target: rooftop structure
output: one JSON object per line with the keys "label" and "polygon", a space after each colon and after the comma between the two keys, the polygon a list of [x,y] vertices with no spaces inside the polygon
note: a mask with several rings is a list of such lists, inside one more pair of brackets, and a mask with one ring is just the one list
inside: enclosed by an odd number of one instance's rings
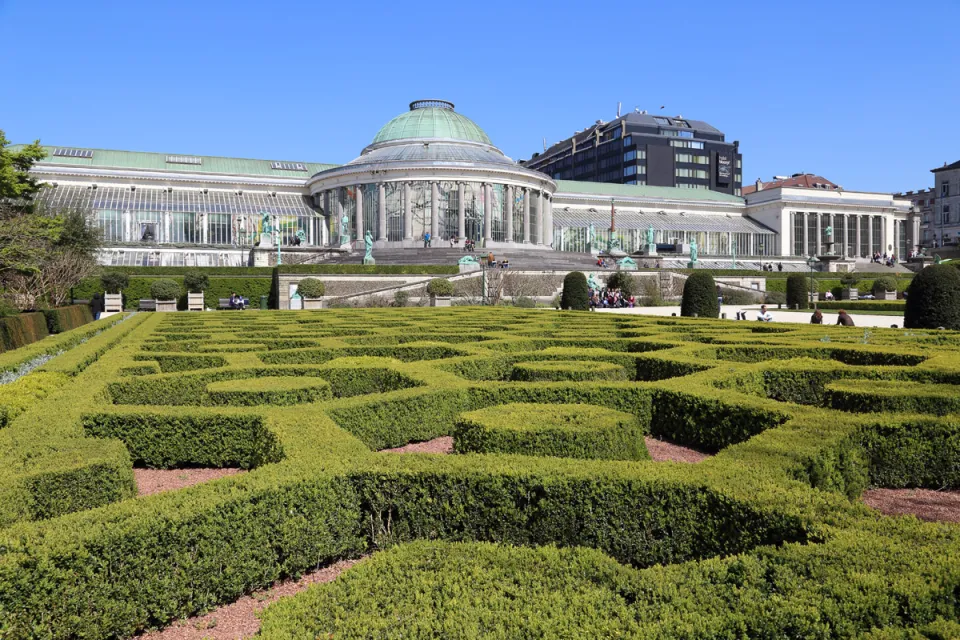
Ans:
{"label": "rooftop structure", "polygon": [[744,186],[742,190],[744,195],[767,189],[779,187],[790,187],[820,189],[835,190],[842,190],[841,186],[834,183],[819,175],[807,173],[795,173],[790,176],[774,176],[772,181],[764,182],[758,178],[754,185]]}

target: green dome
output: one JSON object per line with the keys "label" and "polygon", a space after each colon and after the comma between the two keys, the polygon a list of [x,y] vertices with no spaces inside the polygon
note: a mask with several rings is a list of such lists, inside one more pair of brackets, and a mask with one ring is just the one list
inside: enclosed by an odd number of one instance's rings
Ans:
{"label": "green dome", "polygon": [[446,138],[476,142],[492,145],[491,141],[485,132],[470,119],[454,111],[452,103],[439,100],[421,100],[410,103],[410,111],[397,116],[384,125],[375,137],[372,144],[376,144],[394,140],[416,138]]}

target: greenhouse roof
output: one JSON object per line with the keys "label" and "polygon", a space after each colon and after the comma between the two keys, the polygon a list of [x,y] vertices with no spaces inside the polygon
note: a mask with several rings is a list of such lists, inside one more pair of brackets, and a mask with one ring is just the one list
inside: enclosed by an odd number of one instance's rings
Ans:
{"label": "greenhouse roof", "polygon": [[[265,160],[143,152],[65,147],[43,146],[48,155],[38,164],[82,166],[87,167],[197,173],[296,178],[306,179],[317,172],[333,168],[340,165],[277,160]],[[17,150],[24,145],[12,145],[11,150]]]}
{"label": "greenhouse roof", "polygon": [[557,192],[614,197],[649,198],[667,200],[691,200],[714,201],[729,203],[744,204],[745,200],[741,197],[705,189],[689,189],[685,188],[619,184],[562,180],[557,180]]}

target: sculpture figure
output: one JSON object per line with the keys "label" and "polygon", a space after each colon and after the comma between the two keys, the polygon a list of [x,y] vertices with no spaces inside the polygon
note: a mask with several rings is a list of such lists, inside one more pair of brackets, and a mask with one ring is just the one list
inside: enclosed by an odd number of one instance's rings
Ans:
{"label": "sculpture figure", "polygon": [[366,264],[374,265],[375,261],[372,255],[373,246],[374,240],[371,232],[368,228],[364,236],[365,254],[363,260],[363,264],[368,265]]}
{"label": "sculpture figure", "polygon": [[690,241],[690,259],[689,268],[695,268],[696,264],[698,261],[698,249],[696,240],[695,238]]}
{"label": "sculpture figure", "polygon": [[590,273],[587,277],[588,288],[595,291],[599,291],[603,288],[601,284],[595,275],[596,274]]}
{"label": "sculpture figure", "polygon": [[646,235],[646,243],[649,245],[655,245],[655,233],[652,224],[648,228]]}
{"label": "sculpture figure", "polygon": [[471,265],[475,265],[479,266],[479,262],[473,255],[468,255],[461,258],[458,262],[459,265],[464,265],[468,266]]}
{"label": "sculpture figure", "polygon": [[827,243],[832,243],[833,241],[833,231],[832,226],[827,226],[825,230],[825,232],[827,239]]}
{"label": "sculpture figure", "polygon": [[340,240],[340,245],[348,244],[350,241],[349,216],[346,214],[344,214],[341,219]]}
{"label": "sculpture figure", "polygon": [[617,261],[617,265],[619,269],[624,270],[637,270],[637,262],[628,256],[627,256]]}

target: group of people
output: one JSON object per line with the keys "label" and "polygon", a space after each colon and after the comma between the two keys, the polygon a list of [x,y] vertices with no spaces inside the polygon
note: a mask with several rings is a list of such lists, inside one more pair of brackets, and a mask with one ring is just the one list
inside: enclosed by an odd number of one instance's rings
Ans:
{"label": "group of people", "polygon": [[[772,314],[767,309],[766,305],[761,305],[760,309],[757,313],[757,320],[763,322],[772,322],[773,318]],[[736,320],[746,320],[748,319],[746,310],[738,310],[736,313]]]}
{"label": "group of people", "polygon": [[[847,326],[856,326],[852,318],[845,310],[841,309],[838,313],[838,317],[836,325]],[[822,313],[819,309],[815,309],[811,317],[810,324],[823,324],[824,317]]]}
{"label": "group of people", "polygon": [[885,251],[882,255],[878,250],[872,257],[871,262],[879,264],[883,264],[889,267],[895,266],[897,262],[896,256],[893,254],[888,255]]}
{"label": "group of people", "polygon": [[[769,272],[774,272],[774,267],[773,263],[767,263],[761,265],[762,271]],[[776,266],[777,271],[783,272],[783,266],[782,262],[778,262]]]}
{"label": "group of people", "polygon": [[591,309],[600,308],[634,308],[637,299],[633,295],[627,296],[623,295],[619,289],[607,289],[597,290],[592,288],[588,290]]}

